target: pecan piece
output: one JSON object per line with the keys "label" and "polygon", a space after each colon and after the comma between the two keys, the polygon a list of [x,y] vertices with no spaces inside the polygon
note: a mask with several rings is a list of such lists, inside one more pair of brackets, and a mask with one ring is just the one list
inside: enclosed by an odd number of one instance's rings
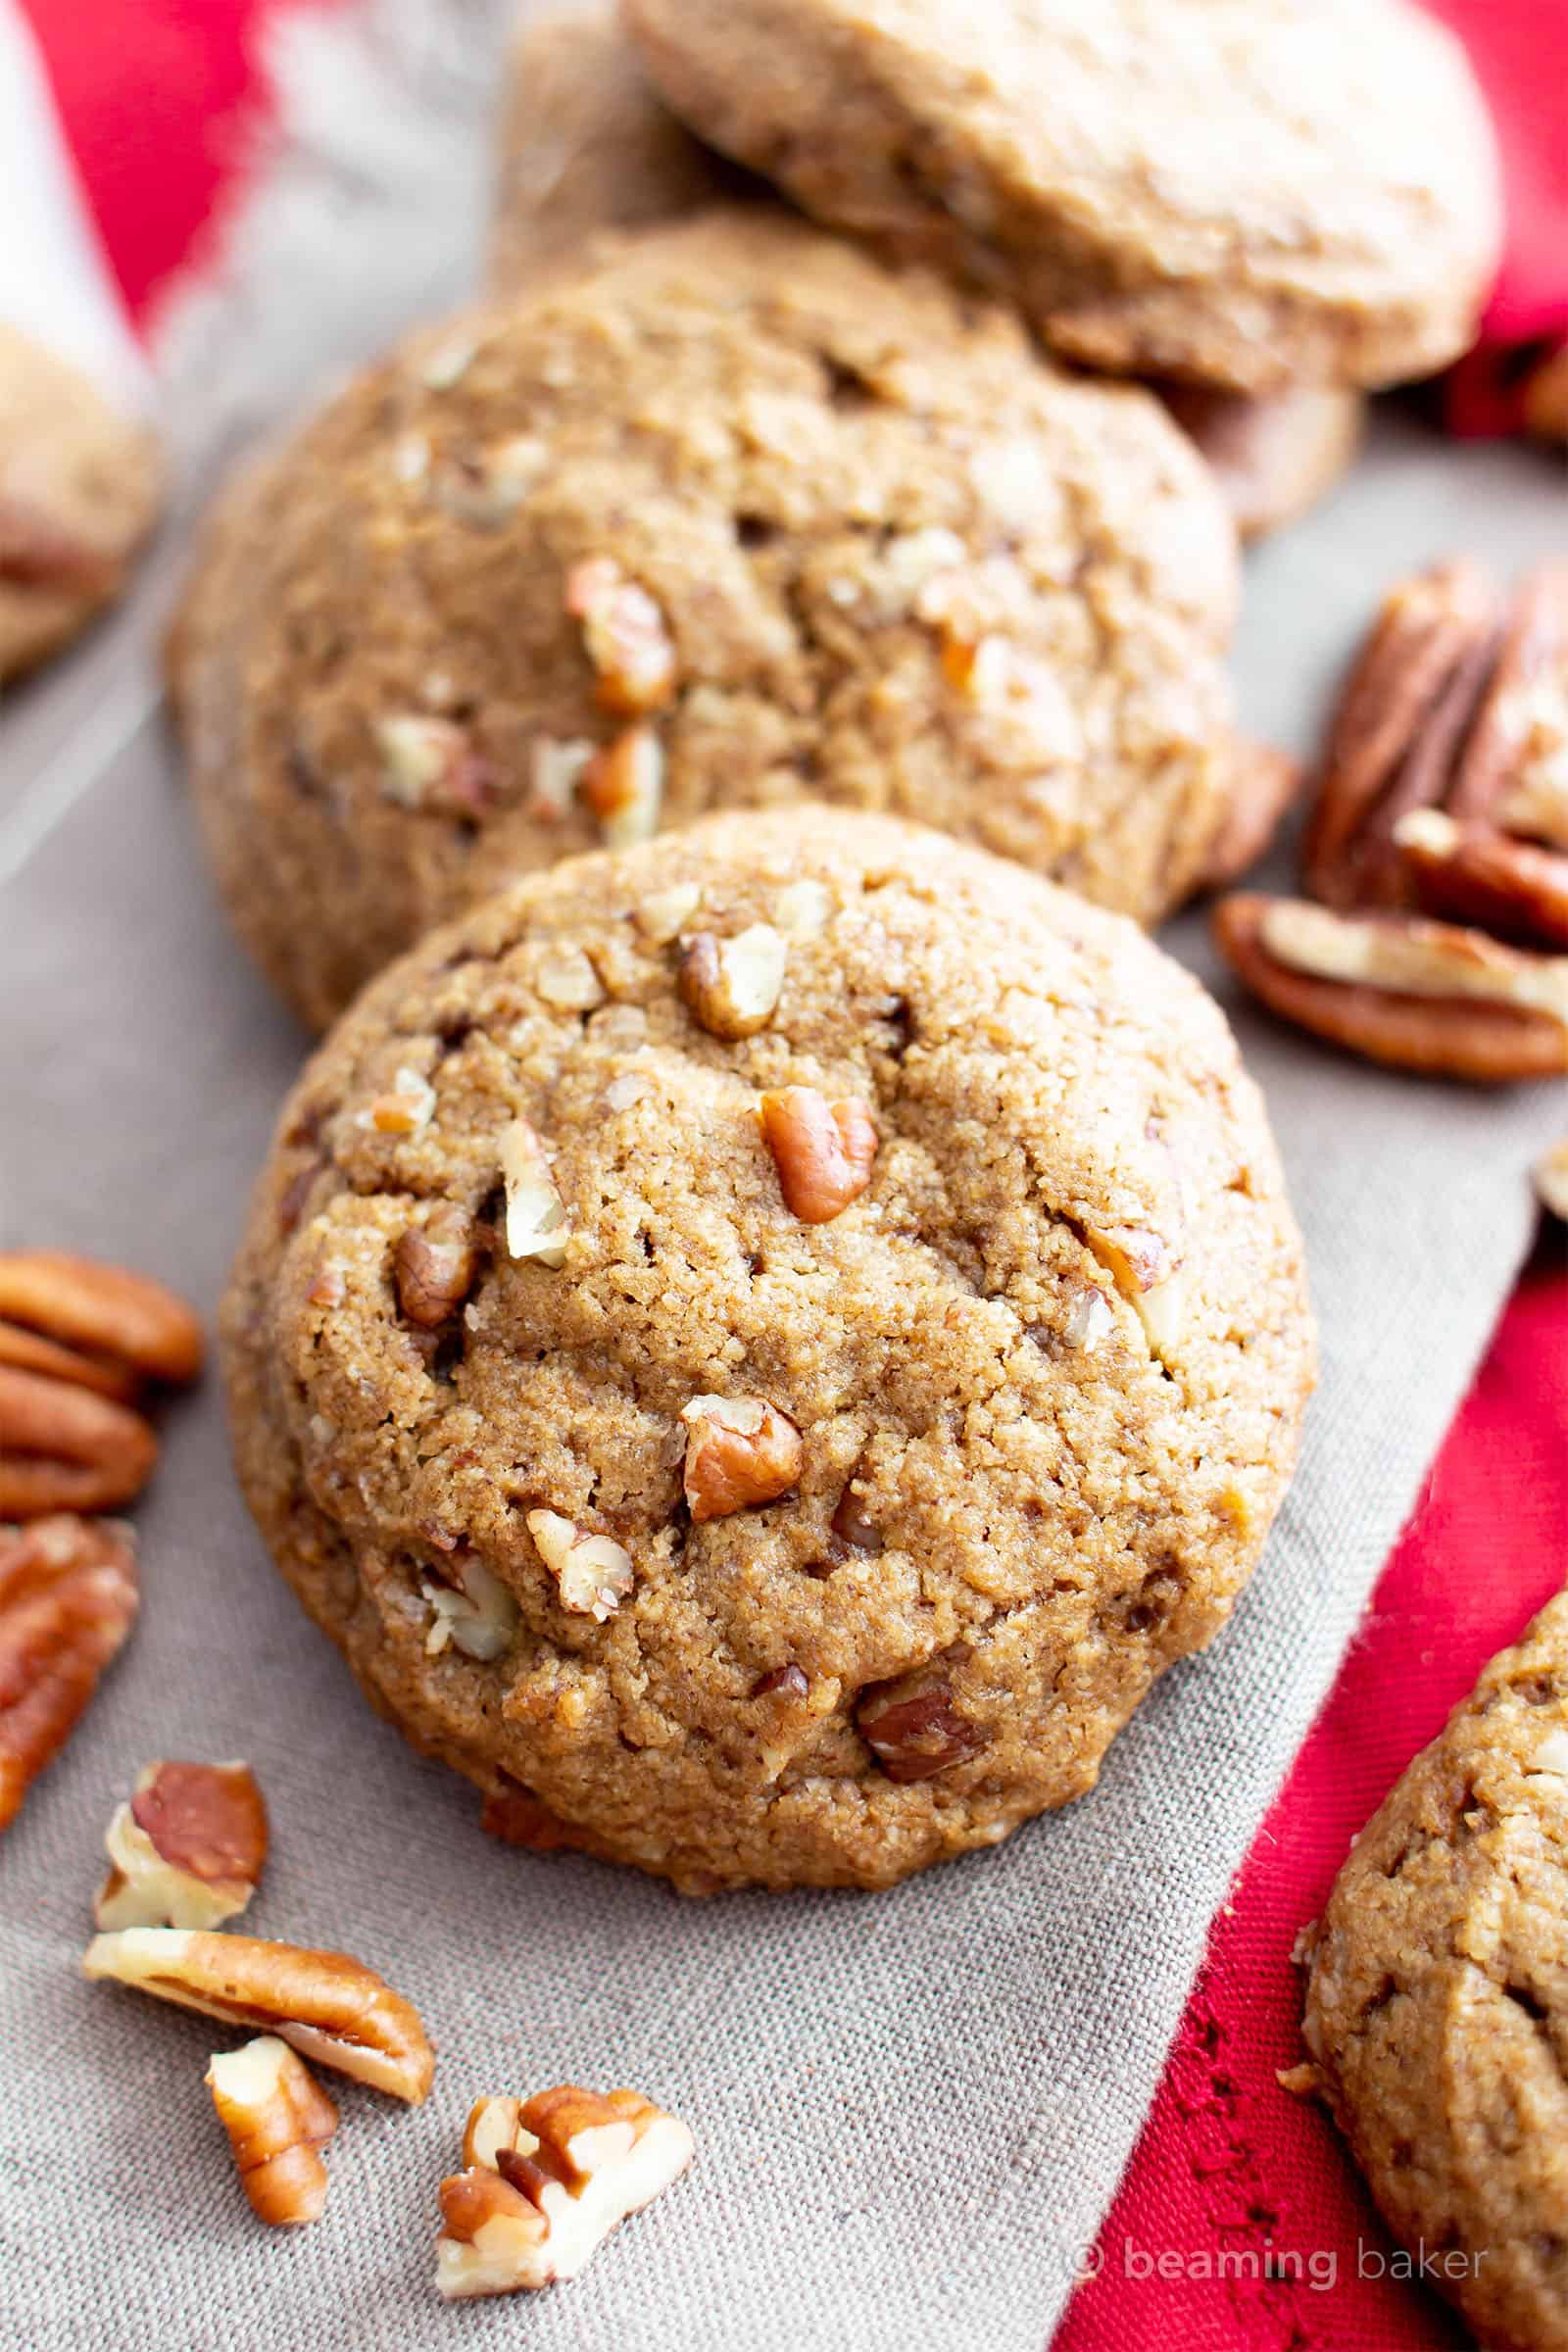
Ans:
{"label": "pecan piece", "polygon": [[204,1357],[201,1326],[184,1302],[163,1285],[129,1271],[62,1251],[40,1250],[0,1251],[0,1321],[24,1326],[63,1348],[82,1351],[97,1362],[115,1367],[128,1377],[179,1386],[195,1379]]}
{"label": "pecan piece", "polygon": [[1212,919],[1217,945],[1244,983],[1277,1015],[1368,1059],[1427,1074],[1498,1084],[1568,1071],[1568,964],[1560,959],[1529,956],[1472,932],[1414,917],[1345,918],[1307,903],[1240,895],[1221,902]]}
{"label": "pecan piece", "polygon": [[580,621],[584,647],[597,675],[597,699],[604,710],[635,717],[665,706],[675,695],[678,679],[677,654],[660,606],[646,590],[628,577],[612,558],[596,556],[575,564],[566,578],[564,602],[568,614]]}
{"label": "pecan piece", "polygon": [[538,1259],[542,1265],[557,1271],[565,1263],[565,1246],[570,1230],[565,1207],[551,1171],[551,1163],[540,1136],[527,1120],[519,1118],[511,1122],[500,1134],[498,1148],[506,1199],[505,1236],[508,1252],[514,1259]]}
{"label": "pecan piece", "polygon": [[860,1692],[856,1711],[857,1727],[888,1778],[901,1786],[932,1778],[971,1758],[986,1744],[983,1731],[955,1708],[950,1681],[940,1669],[928,1669],[869,1687]]}
{"label": "pecan piece", "polygon": [[139,1596],[133,1543],[128,1530],[67,1516],[40,1519],[24,1529],[0,1529],[0,1832],[14,1821],[34,1779],[58,1755],[92,1696],[102,1673],[121,1648],[134,1622]]}
{"label": "pecan piece", "polygon": [[1568,732],[1568,565],[1547,564],[1531,573],[1516,594],[1485,697],[1477,713],[1446,806],[1454,818],[1492,820],[1499,801],[1518,778],[1531,754],[1538,728],[1544,724],[1555,742]]}
{"label": "pecan piece", "polygon": [[609,2232],[672,2183],[690,2163],[695,2147],[688,2127],[639,2094],[623,2089],[602,2095],[569,2083],[522,2101],[509,2097],[483,2098],[470,2113],[464,2140],[465,2170],[440,2183],[443,2229],[437,2242],[437,2284],[443,2298],[453,2299],[540,2288],[577,2275]]}
{"label": "pecan piece", "polygon": [[220,2119],[227,2132],[241,2183],[256,2216],[270,2227],[298,2226],[318,2219],[324,2205],[328,2180],[319,2152],[336,2131],[339,2112],[293,2049],[276,2035],[262,2035],[231,2051],[213,2055],[205,2078]]}
{"label": "pecan piece", "polygon": [[441,1203],[421,1225],[410,1225],[399,1239],[394,1254],[394,1281],[399,1306],[406,1320],[421,1331],[437,1331],[458,1312],[471,1289],[478,1267],[477,1238],[471,1221],[464,1211],[450,1203]]}
{"label": "pecan piece", "polygon": [[0,1364],[0,1519],[16,1520],[68,1511],[94,1513],[121,1507],[136,1498],[153,1471],[160,1449],[150,1424],[139,1414],[87,1388]]}
{"label": "pecan piece", "polygon": [[1486,930],[1494,936],[1519,946],[1568,953],[1568,858],[1478,823],[1461,824],[1440,810],[1424,810],[1403,818],[1394,837],[1422,907],[1437,917]]}
{"label": "pecan piece", "polygon": [[1238,739],[1235,746],[1232,792],[1210,846],[1199,887],[1209,892],[1230,887],[1262,858],[1270,847],[1281,823],[1301,790],[1305,774],[1299,763],[1281,751]]}
{"label": "pecan piece", "polygon": [[634,1585],[634,1565],[630,1553],[612,1538],[583,1529],[562,1514],[543,1508],[527,1511],[526,1525],[544,1563],[556,1581],[563,1606],[572,1613],[586,1614],[601,1622],[613,1615]]}
{"label": "pecan piece", "polygon": [[348,1955],[229,1934],[168,1928],[134,1928],[97,1936],[87,1947],[82,1968],[88,1979],[117,1982],[208,2016],[277,2034],[310,2059],[416,2105],[426,2098],[434,2069],[434,2053],[416,2010],[375,1973]]}
{"label": "pecan piece", "polygon": [[774,1161],[786,1206],[805,1224],[830,1222],[868,1188],[878,1145],[877,1132],[867,1105],[857,1097],[830,1103],[817,1089],[797,1086],[761,1095],[760,1110],[764,1140]]}
{"label": "pecan piece", "polygon": [[657,831],[662,799],[665,760],[662,744],[653,726],[642,724],[626,729],[610,744],[592,755],[580,773],[580,795],[598,821],[607,848],[625,848],[648,839]]}
{"label": "pecan piece", "polygon": [[798,1426],[766,1398],[751,1396],[735,1397],[702,1395],[690,1399],[680,1415],[688,1428],[683,1476],[684,1491],[694,1523],[703,1523],[775,1500],[798,1485],[804,1458],[804,1444]]}
{"label": "pecan piece", "polygon": [[722,942],[711,932],[699,932],[683,944],[676,980],[682,1001],[700,1027],[728,1043],[748,1038],[765,1027],[777,1007],[785,976],[787,946],[782,933],[760,922]]}
{"label": "pecan piece", "polygon": [[[1351,672],[1330,731],[1323,771],[1305,847],[1305,874],[1310,891],[1331,906],[1346,906],[1366,897],[1371,847],[1363,838],[1374,817],[1386,823],[1423,802],[1440,800],[1447,780],[1444,754],[1451,749],[1482,684],[1498,621],[1496,587],[1482,569],[1462,561],[1441,564],[1396,586],[1386,597],[1376,624]],[[1439,741],[1423,740],[1440,716]],[[1385,806],[1392,794],[1398,802],[1392,815]]]}
{"label": "pecan piece", "polygon": [[268,1847],[268,1817],[261,1791],[248,1765],[157,1761],[142,1768],[130,1799],[117,1807],[105,1838],[112,1866],[93,1907],[95,1924],[103,1930],[161,1925],[211,1929],[247,1907],[264,1868]]}

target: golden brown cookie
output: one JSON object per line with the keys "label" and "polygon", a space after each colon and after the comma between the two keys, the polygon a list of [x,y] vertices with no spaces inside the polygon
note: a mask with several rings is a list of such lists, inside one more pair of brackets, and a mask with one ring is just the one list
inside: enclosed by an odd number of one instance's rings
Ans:
{"label": "golden brown cookie", "polygon": [[1258,393],[1309,380],[1371,386],[1434,371],[1468,346],[1495,268],[1501,230],[1494,150],[1485,108],[1457,40],[1408,0],[625,0],[626,19],[668,104],[706,140],[775,181],[809,212],[899,258],[934,262],[1016,302],[1059,353],[1111,372],[1175,374]]}
{"label": "golden brown cookie", "polygon": [[172,640],[171,665],[202,822],[224,897],[251,950],[308,1021],[323,1023],[372,972],[430,924],[515,875],[604,841],[613,846],[726,805],[756,807],[808,797],[900,812],[978,842],[1147,920],[1182,900],[1201,869],[1232,785],[1231,697],[1222,662],[1237,592],[1234,532],[1205,466],[1150,394],[1070,379],[1036,358],[1015,321],[921,276],[896,278],[859,253],[773,211],[720,213],[646,233],[527,304],[476,312],[415,338],[230,493],[218,512]]}
{"label": "golden brown cookie", "polygon": [[887,1884],[1090,1789],[1107,1744],[1164,1666],[1212,1638],[1252,1567],[1291,1471],[1314,1352],[1299,1247],[1261,1104],[1213,1002],[1133,926],[1001,860],[894,819],[808,808],[718,818],[630,851],[564,862],[437,931],[376,981],[316,1054],[283,1113],[222,1318],[233,1435],[246,1496],[281,1568],[381,1707],[486,1792],[488,1825],[531,1847],[574,1846],[670,1877],[683,1888]]}
{"label": "golden brown cookie", "polygon": [[73,366],[0,321],[0,682],[30,668],[74,636],[122,587],[128,562],[151,526],[161,491],[161,467],[150,435],[116,413]]}
{"label": "golden brown cookie", "polygon": [[1551,1601],[1516,1645],[1494,1659],[1439,1738],[1417,1757],[1361,1834],[1301,1951],[1309,1969],[1304,2028],[1313,2086],[1328,2100],[1395,2235],[1427,2258],[1420,2274],[1457,2305],[1484,2345],[1515,2348],[1568,2346],[1568,1596]]}

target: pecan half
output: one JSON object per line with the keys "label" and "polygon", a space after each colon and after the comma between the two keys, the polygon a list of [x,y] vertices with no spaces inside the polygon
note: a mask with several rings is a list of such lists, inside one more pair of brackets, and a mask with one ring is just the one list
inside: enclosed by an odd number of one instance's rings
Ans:
{"label": "pecan half", "polygon": [[158,1442],[143,1416],[89,1389],[0,1364],[0,1519],[18,1520],[67,1511],[93,1513],[116,1509],[133,1500],[149,1479],[158,1457]]}
{"label": "pecan half", "polygon": [[1483,929],[1495,937],[1519,946],[1568,953],[1568,858],[1480,823],[1461,824],[1440,810],[1424,810],[1402,819],[1394,836],[1421,907],[1440,918]]}
{"label": "pecan half", "polygon": [[1217,944],[1245,985],[1279,1016],[1365,1058],[1422,1073],[1497,1084],[1568,1071],[1568,961],[1525,955],[1473,932],[1412,916],[1343,917],[1306,902],[1239,895],[1221,902],[1212,920]]}
{"label": "pecan half", "polygon": [[411,2103],[421,2103],[429,2091],[435,2057],[416,2009],[372,1971],[348,1955],[228,1934],[167,1928],[134,1928],[95,1936],[83,1957],[83,1973],[91,1980],[114,1981],[205,2015],[277,2034],[309,2058]]}
{"label": "pecan half", "polygon": [[1375,900],[1383,883],[1379,850],[1399,814],[1444,798],[1451,757],[1487,677],[1500,612],[1495,584],[1479,566],[1460,561],[1441,564],[1396,585],[1385,599],[1379,618],[1349,676],[1331,729],[1305,850],[1304,868],[1308,889],[1327,904],[1340,907]]}
{"label": "pecan half", "polygon": [[142,1768],[130,1799],[117,1807],[105,1838],[112,1866],[93,1907],[95,1923],[102,1930],[160,1925],[211,1929],[247,1907],[264,1868],[268,1847],[268,1818],[261,1791],[248,1765],[157,1761]]}
{"label": "pecan half", "polygon": [[471,2110],[464,2139],[465,2170],[442,2181],[439,2194],[444,2227],[437,2240],[437,2285],[446,2300],[538,2288],[577,2276],[610,2231],[668,2186],[690,2164],[695,2147],[688,2127],[639,2094],[625,2089],[600,2094],[568,2083],[522,2101],[509,2097],[484,2098]]}
{"label": "pecan half", "polygon": [[1210,846],[1199,887],[1208,892],[1228,888],[1250,871],[1266,854],[1286,813],[1299,795],[1305,775],[1299,763],[1281,751],[1238,739],[1234,750],[1232,793]]}
{"label": "pecan half", "polygon": [[437,1331],[459,1311],[471,1288],[478,1269],[479,1256],[476,1232],[469,1217],[452,1203],[441,1203],[421,1225],[410,1225],[401,1236],[394,1251],[394,1283],[400,1308],[407,1321],[423,1331]]}
{"label": "pecan half", "polygon": [[1534,761],[1568,748],[1568,564],[1538,567],[1517,591],[1487,688],[1445,805],[1455,819],[1494,820],[1498,804]]}
{"label": "pecan half", "polygon": [[62,1348],[74,1350],[125,1377],[181,1386],[197,1377],[205,1351],[200,1324],[184,1302],[160,1283],[125,1270],[60,1250],[0,1250],[0,1322],[23,1326]]}
{"label": "pecan half", "polygon": [[969,1759],[986,1744],[983,1731],[955,1708],[950,1681],[939,1668],[929,1668],[868,1688],[860,1693],[856,1710],[857,1727],[889,1779],[901,1785],[931,1779]]}
{"label": "pecan half", "polygon": [[761,1095],[760,1110],[763,1136],[774,1161],[786,1206],[805,1224],[830,1222],[868,1188],[878,1146],[877,1132],[867,1105],[857,1097],[832,1103],[815,1088],[795,1086]]}
{"label": "pecan half", "polygon": [[683,1476],[684,1491],[694,1523],[703,1523],[775,1500],[798,1484],[804,1458],[804,1443],[797,1425],[766,1398],[750,1396],[732,1397],[705,1395],[691,1398],[680,1415],[688,1428]]}
{"label": "pecan half", "polygon": [[0,1529],[0,1832],[15,1819],[32,1783],[63,1747],[134,1622],[139,1596],[133,1542],[127,1529],[67,1516],[40,1519],[24,1529]]}
{"label": "pecan half", "polygon": [[323,2209],[328,2180],[319,2152],[337,2130],[338,2110],[292,2048],[276,2035],[263,2035],[230,2052],[214,2054],[205,2077],[218,2114],[227,2133],[243,2189],[258,2218],[271,2227],[297,2226],[316,2220]]}

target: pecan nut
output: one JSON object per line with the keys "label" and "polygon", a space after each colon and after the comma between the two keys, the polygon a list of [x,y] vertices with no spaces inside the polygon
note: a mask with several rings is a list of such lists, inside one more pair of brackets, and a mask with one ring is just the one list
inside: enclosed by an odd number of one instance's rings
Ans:
{"label": "pecan nut", "polygon": [[318,2219],[326,2201],[327,2176],[319,2152],[337,2130],[338,2110],[292,2048],[276,2035],[262,2035],[233,2051],[214,2054],[205,2078],[220,2119],[226,2131],[244,2192],[259,2219],[272,2227],[300,2226]]}
{"label": "pecan nut", "polygon": [[105,1839],[112,1866],[93,1907],[95,1923],[101,1930],[167,1925],[184,1928],[213,1928],[247,1907],[266,1862],[269,1822],[262,1794],[248,1764],[210,1764],[164,1760],[143,1767],[130,1799],[117,1807]]}
{"label": "pecan nut", "polygon": [[1439,918],[1478,928],[1511,944],[1568,954],[1568,857],[1480,823],[1461,824],[1445,812],[1427,809],[1406,817],[1396,827],[1395,840],[1422,908]]}
{"label": "pecan nut", "polygon": [[869,1187],[878,1145],[878,1135],[868,1106],[857,1097],[831,1102],[815,1088],[796,1086],[762,1094],[760,1108],[763,1137],[774,1162],[786,1206],[804,1223],[831,1222]]}
{"label": "pecan nut", "polygon": [[695,2146],[688,2127],[639,2094],[621,2088],[605,2096],[569,2083],[521,2101],[512,2097],[482,2098],[471,2111],[464,2138],[465,2169],[440,2183],[443,2228],[437,2241],[437,2285],[444,2299],[455,2299],[539,2288],[575,2277],[613,2229],[668,2187],[689,2165]]}
{"label": "pecan nut", "polygon": [[679,963],[677,984],[682,1001],[700,1026],[715,1037],[732,1042],[750,1037],[766,1026],[777,1007],[785,976],[787,944],[781,932],[760,922],[724,941],[705,930],[685,941]]}
{"label": "pecan nut", "polygon": [[19,1325],[132,1378],[177,1386],[193,1381],[201,1367],[204,1344],[200,1324],[185,1303],[161,1284],[128,1271],[59,1250],[0,1251],[0,1323]]}
{"label": "pecan nut", "polygon": [[394,1283],[399,1305],[406,1320],[423,1332],[439,1331],[457,1313],[468,1295],[478,1269],[479,1255],[475,1229],[466,1213],[451,1203],[441,1203],[422,1225],[410,1225],[401,1236],[394,1251]]}
{"label": "pecan nut", "polygon": [[64,1516],[38,1519],[25,1528],[0,1530],[0,1832],[14,1821],[33,1781],[62,1749],[134,1623],[139,1596],[133,1542],[127,1529]]}
{"label": "pecan nut", "polygon": [[99,1513],[128,1504],[141,1491],[155,1467],[159,1448],[150,1424],[138,1413],[88,1388],[0,1363],[0,1518],[17,1520],[61,1512]]}
{"label": "pecan nut", "polygon": [[694,1523],[703,1523],[775,1500],[798,1485],[804,1458],[804,1444],[798,1426],[768,1400],[760,1396],[727,1397],[704,1395],[691,1399],[680,1415],[688,1428],[683,1476],[684,1491]]}
{"label": "pecan nut", "polygon": [[529,1122],[521,1118],[512,1121],[501,1133],[498,1148],[506,1200],[505,1235],[508,1253],[516,1260],[536,1259],[546,1267],[557,1271],[564,1265],[570,1227],[564,1203],[556,1185],[542,1140]]}
{"label": "pecan nut", "polygon": [[169,1928],[134,1928],[96,1936],[83,1958],[87,1978],[117,1982],[205,2015],[278,2035],[310,2059],[413,2104],[422,2103],[430,2087],[436,2058],[416,2009],[372,1971],[348,1955],[228,1934]]}
{"label": "pecan nut", "polygon": [[970,1759],[986,1744],[983,1730],[956,1710],[949,1678],[939,1669],[926,1669],[868,1688],[860,1693],[856,1712],[857,1727],[888,1779],[902,1786],[933,1778]]}
{"label": "pecan nut", "polygon": [[1277,1015],[1365,1058],[1411,1071],[1494,1084],[1553,1075],[1568,1071],[1568,960],[1524,955],[1471,931],[1408,915],[1346,917],[1309,903],[1242,894],[1220,902],[1212,922],[1217,944],[1243,983]]}
{"label": "pecan nut", "polygon": [[646,723],[627,728],[610,744],[592,755],[581,771],[579,791],[597,820],[606,846],[612,849],[632,846],[651,837],[658,829],[663,792],[665,754],[656,730]]}
{"label": "pecan nut", "polygon": [[525,1522],[542,1560],[556,1582],[563,1607],[573,1613],[590,1615],[599,1623],[613,1615],[634,1586],[634,1565],[630,1553],[612,1538],[581,1528],[574,1521],[551,1510],[539,1508],[527,1511]]}
{"label": "pecan nut", "polygon": [[1499,804],[1539,766],[1558,766],[1568,736],[1568,565],[1544,564],[1528,576],[1517,592],[1446,805],[1455,819],[1498,821]]}
{"label": "pecan nut", "polygon": [[566,612],[580,623],[584,647],[597,677],[596,698],[604,710],[634,717],[662,708],[673,698],[678,680],[677,654],[661,607],[641,585],[630,579],[612,558],[594,556],[573,566],[565,581]]}

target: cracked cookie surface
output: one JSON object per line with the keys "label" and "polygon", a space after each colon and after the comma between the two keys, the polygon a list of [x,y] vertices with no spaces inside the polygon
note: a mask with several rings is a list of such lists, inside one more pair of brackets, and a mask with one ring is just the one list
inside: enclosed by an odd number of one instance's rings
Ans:
{"label": "cracked cookie surface", "polygon": [[718,148],[773,179],[809,212],[902,259],[932,261],[1016,302],[1054,350],[1109,371],[1170,373],[1262,394],[1304,380],[1372,386],[1435,371],[1469,346],[1500,251],[1500,208],[1491,124],[1458,40],[1405,0],[626,0],[626,20],[672,110]]}
{"label": "cracked cookie surface", "polygon": [[1308,1976],[1304,2028],[1313,2083],[1330,2104],[1395,2235],[1434,2253],[1422,2275],[1458,2305],[1483,2343],[1544,2347],[1568,2344],[1568,1596],[1543,1610],[1518,1644],[1495,1657],[1439,1737],[1416,1758],[1357,1839],[1324,1912],[1302,1941]]}
{"label": "cracked cookie surface", "polygon": [[686,822],[711,808],[816,798],[906,814],[985,845],[1147,920],[1180,901],[1196,882],[1234,778],[1223,660],[1237,593],[1234,534],[1206,467],[1150,394],[1071,380],[1033,355],[1017,323],[922,277],[900,278],[801,222],[760,213],[713,215],[629,240],[581,279],[433,330],[365,377],[220,508],[170,649],[198,807],[222,892],[247,944],[307,1020],[318,1025],[430,922],[562,855]]}
{"label": "cracked cookie surface", "polygon": [[1290,1473],[1314,1356],[1299,1248],[1260,1102],[1213,1002],[1131,925],[999,860],[895,819],[800,809],[717,818],[628,852],[568,860],[436,932],[375,983],[320,1049],[284,1111],[222,1319],[236,1457],[252,1510],[286,1576],[384,1709],[486,1791],[490,1826],[535,1847],[567,1844],[666,1875],[688,1892],[748,1884],[883,1886],[1090,1789],[1107,1744],[1164,1666],[1211,1639],[1252,1567]]}

